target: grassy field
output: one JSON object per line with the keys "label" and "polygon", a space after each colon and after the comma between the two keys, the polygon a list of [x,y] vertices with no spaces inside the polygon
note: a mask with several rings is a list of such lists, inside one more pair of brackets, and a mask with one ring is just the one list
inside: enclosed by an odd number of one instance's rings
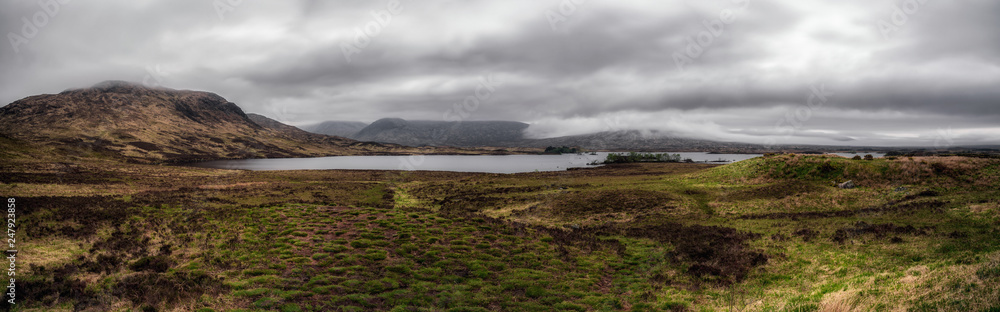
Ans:
{"label": "grassy field", "polygon": [[[93,158],[60,159],[19,157],[16,150],[3,153],[1,193],[16,198],[20,210],[18,311],[354,311],[373,310],[416,311],[1000,311],[1000,160],[954,157],[924,157],[864,160],[817,156],[785,155],[758,158],[724,166],[677,163],[620,164],[591,169],[506,175],[434,172],[342,171],[285,171],[255,172],[128,164]],[[842,190],[832,185],[851,179],[858,187]]]}

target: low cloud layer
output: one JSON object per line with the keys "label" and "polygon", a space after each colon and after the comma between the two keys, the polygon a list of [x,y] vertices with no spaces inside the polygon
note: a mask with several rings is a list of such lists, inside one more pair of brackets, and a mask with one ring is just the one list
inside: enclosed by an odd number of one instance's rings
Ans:
{"label": "low cloud layer", "polygon": [[385,117],[439,120],[513,120],[531,123],[530,135],[540,137],[624,129],[654,129],[678,135],[729,141],[850,145],[959,145],[1000,144],[1000,18],[1000,2],[984,0],[773,1],[753,0],[666,1],[535,0],[513,1],[235,1],[110,1],[94,2],[47,0],[38,1],[10,0],[0,12],[0,29],[7,39],[0,47],[0,102],[7,103],[33,94],[53,93],[114,78],[174,88],[214,91],[244,108],[295,125],[331,120],[373,121]]}

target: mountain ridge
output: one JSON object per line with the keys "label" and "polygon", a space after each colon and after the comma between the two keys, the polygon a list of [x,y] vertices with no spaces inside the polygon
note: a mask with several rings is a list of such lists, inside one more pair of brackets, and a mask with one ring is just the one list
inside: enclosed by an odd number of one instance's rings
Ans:
{"label": "mountain ridge", "polygon": [[329,156],[340,155],[383,154],[406,151],[408,148],[387,144],[360,142],[344,138],[314,134],[273,124],[262,126],[255,122],[236,104],[215,93],[144,86],[122,81],[105,81],[88,88],[68,89],[57,94],[41,94],[20,99],[0,108],[0,133],[7,137],[53,147],[83,155],[104,155],[142,163],[167,163],[219,159]]}
{"label": "mountain ridge", "polygon": [[758,151],[767,148],[761,145],[735,142],[729,142],[679,137],[651,130],[615,130],[592,133],[549,138],[529,139],[524,140],[522,144],[527,147],[568,146],[580,147],[589,150],[619,150],[642,151],[671,151],[675,152],[692,151],[725,152],[743,152]]}
{"label": "mountain ridge", "polygon": [[[929,148],[920,146],[908,147],[790,144],[772,145],[693,138],[680,136],[670,133],[647,129],[626,129],[544,138],[531,138],[526,136],[526,131],[531,125],[526,123],[513,121],[466,121],[456,122],[417,120],[407,120],[400,118],[382,118],[347,138],[365,141],[398,144],[408,146],[457,146],[471,148],[507,148],[540,149],[552,146],[576,147],[592,151],[692,152],[735,153],[759,153],[778,152],[809,153],[864,151],[917,150]],[[504,129],[503,133],[483,133],[491,130],[483,124],[504,125],[515,125]],[[973,147],[951,147],[944,150],[965,150]],[[304,127],[304,130],[315,133],[315,127]],[[340,121],[331,121],[331,123],[352,123]],[[984,146],[981,148],[996,148],[996,146]]]}
{"label": "mountain ridge", "polygon": [[415,120],[407,120],[400,118],[382,118],[368,125],[353,135],[347,137],[358,140],[414,146],[504,147],[533,148],[544,148],[550,146],[572,146],[590,150],[633,150],[656,151],[701,151],[724,152],[754,152],[768,150],[766,146],[746,143],[728,142],[678,137],[656,131],[630,130],[605,131],[594,133],[547,138],[529,138],[524,135],[530,124],[513,121],[466,121],[458,122]]}
{"label": "mountain ridge", "polygon": [[509,144],[505,145],[500,143],[515,142],[523,139],[523,130],[527,128],[528,124],[519,122],[507,121],[464,121],[460,122],[417,120],[406,120],[399,118],[384,118],[371,123],[351,138],[363,141],[383,142],[411,146],[447,146],[470,147],[516,146]]}

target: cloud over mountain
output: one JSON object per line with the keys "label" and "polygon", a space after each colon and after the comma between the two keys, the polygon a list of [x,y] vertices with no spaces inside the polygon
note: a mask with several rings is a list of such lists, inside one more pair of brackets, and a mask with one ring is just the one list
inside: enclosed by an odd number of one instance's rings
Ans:
{"label": "cloud over mountain", "polygon": [[[0,49],[0,102],[7,103],[32,94],[51,93],[108,79],[123,79],[155,85],[217,92],[244,108],[297,126],[329,120],[373,121],[390,115],[411,120],[445,120],[446,113],[464,105],[464,120],[511,120],[529,123],[534,135],[566,135],[638,127],[707,138],[761,143],[770,139],[779,143],[927,145],[944,136],[956,144],[998,144],[1000,113],[1000,37],[996,36],[1000,3],[984,0],[953,2],[927,1],[786,1],[740,0],[686,1],[399,1],[398,10],[390,10],[391,1],[314,1],[244,2],[219,9],[212,2],[184,0],[100,3],[68,2],[53,15],[36,1],[9,1],[0,12],[0,28],[9,39]],[[475,103],[466,103],[484,79],[495,79],[495,91]],[[813,88],[823,88],[831,95],[823,105],[807,105]],[[31,20],[40,12],[48,17],[42,26]],[[344,53],[345,44],[358,49],[347,60]],[[34,34],[24,33],[25,21],[38,29]],[[12,41],[10,34],[27,39]]]}

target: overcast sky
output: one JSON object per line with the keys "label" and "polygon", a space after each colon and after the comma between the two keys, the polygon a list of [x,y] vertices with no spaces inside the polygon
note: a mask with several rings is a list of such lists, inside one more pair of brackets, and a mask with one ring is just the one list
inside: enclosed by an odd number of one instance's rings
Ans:
{"label": "overcast sky", "polygon": [[217,93],[244,108],[297,126],[332,119],[370,122],[383,117],[435,120],[511,120],[531,123],[530,135],[541,137],[625,129],[655,129],[684,136],[755,143],[798,143],[851,145],[939,145],[1000,144],[1000,1],[884,0],[819,1],[707,0],[592,0],[456,1],[406,0],[281,1],[195,0],[131,1],[5,0],[0,15],[0,28],[6,39],[0,47],[0,102],[7,103],[33,94],[54,93],[112,79]]}

